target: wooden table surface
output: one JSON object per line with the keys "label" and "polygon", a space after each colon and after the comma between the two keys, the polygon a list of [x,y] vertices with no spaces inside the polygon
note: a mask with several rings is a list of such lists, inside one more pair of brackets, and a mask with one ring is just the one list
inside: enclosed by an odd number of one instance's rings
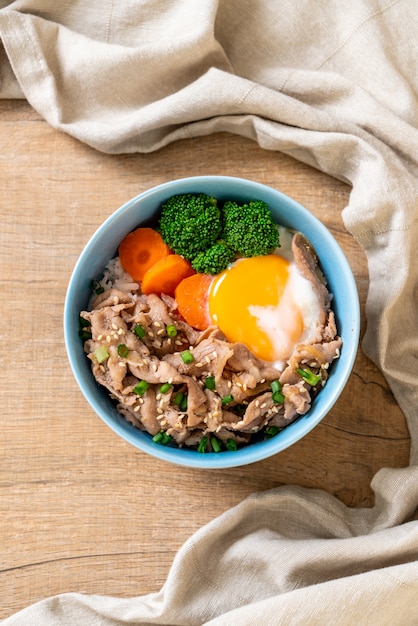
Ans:
{"label": "wooden table surface", "polygon": [[224,134],[182,141],[148,155],[106,156],[51,128],[25,101],[0,101],[1,320],[0,541],[0,619],[50,595],[69,591],[130,597],[158,590],[163,584],[176,551],[194,531],[254,492],[290,483],[329,491],[350,507],[368,507],[374,503],[369,481],[381,467],[408,465],[409,437],[405,420],[380,372],[359,349],[352,376],[338,403],[322,423],[300,442],[277,456],[246,467],[213,471],[181,468],[149,457],[118,438],[90,409],[74,381],[65,353],[62,323],[63,305],[69,277],[82,248],[101,222],[126,200],[159,183],[188,175],[220,174],[246,177],[277,188],[299,201],[328,226],[347,256],[358,284],[365,330],[364,308],[368,284],[367,265],[363,251],[342,225],[341,212],[348,202],[350,187],[286,156],[261,149],[251,140]]}

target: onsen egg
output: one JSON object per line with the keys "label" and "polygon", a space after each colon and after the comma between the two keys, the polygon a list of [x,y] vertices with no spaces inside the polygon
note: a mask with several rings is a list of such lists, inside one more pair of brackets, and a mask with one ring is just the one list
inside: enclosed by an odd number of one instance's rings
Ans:
{"label": "onsen egg", "polygon": [[314,333],[320,313],[318,301],[311,282],[301,276],[288,250],[282,256],[275,254],[239,259],[215,278],[211,286],[209,297],[209,309],[212,320],[222,331],[230,342],[240,342],[245,344],[258,358],[283,365],[290,357],[296,344],[308,340]]}

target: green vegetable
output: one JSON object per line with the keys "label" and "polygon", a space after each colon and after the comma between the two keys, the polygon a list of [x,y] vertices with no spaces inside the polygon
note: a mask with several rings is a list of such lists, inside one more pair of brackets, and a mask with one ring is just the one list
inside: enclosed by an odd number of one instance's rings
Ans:
{"label": "green vegetable", "polygon": [[229,247],[222,242],[218,242],[206,250],[199,253],[191,262],[193,268],[196,272],[214,275],[219,273],[228,267],[228,265],[234,261],[236,257],[235,252]]}
{"label": "green vegetable", "polygon": [[110,356],[106,347],[102,345],[95,349],[93,353],[98,363],[100,364],[104,361]]}
{"label": "green vegetable", "polygon": [[79,316],[79,329],[78,334],[80,338],[84,340],[84,341],[92,338],[92,334],[90,330],[90,322],[81,316]]}
{"label": "green vegetable", "polygon": [[193,356],[189,350],[186,350],[181,353],[181,357],[184,363],[186,364],[190,364],[194,361],[194,357]]}
{"label": "green vegetable", "polygon": [[277,391],[272,394],[272,399],[275,404],[283,404],[285,401],[285,396],[279,391]]}
{"label": "green vegetable", "polygon": [[137,394],[138,395],[144,395],[144,394],[147,390],[149,386],[148,382],[144,380],[140,380],[137,384],[133,389],[133,392]]}
{"label": "green vegetable", "polygon": [[279,233],[268,206],[265,202],[257,200],[253,200],[245,204],[240,205],[234,201],[226,201],[222,209],[222,218],[223,222],[222,239],[228,246],[243,256],[248,257],[269,254],[279,245]]}
{"label": "green vegetable", "polygon": [[168,325],[166,328],[167,335],[172,338],[176,337],[178,333],[177,332],[177,328],[173,325]]}
{"label": "green vegetable", "polygon": [[171,442],[174,439],[164,431],[159,431],[152,439],[152,441],[161,445],[166,445]]}
{"label": "green vegetable", "polygon": [[321,375],[315,375],[309,368],[305,369],[297,368],[297,373],[310,385],[314,387],[319,383],[321,379]]}
{"label": "green vegetable", "polygon": [[281,391],[282,387],[282,386],[279,380],[275,380],[271,382],[270,386],[273,393],[280,391]]}
{"label": "green vegetable", "polygon": [[202,437],[202,438],[199,443],[197,450],[197,451],[201,453],[205,453],[208,439],[207,437]]}
{"label": "green vegetable", "polygon": [[124,344],[119,344],[117,348],[118,355],[123,358],[125,358],[128,356],[129,352],[129,351],[128,347]]}
{"label": "green vegetable", "polygon": [[222,399],[222,405],[224,405],[228,404],[233,401],[233,396],[230,394],[225,396]]}
{"label": "green vegetable", "polygon": [[134,332],[137,337],[141,339],[146,335],[146,332],[142,325],[138,324],[134,327]]}
{"label": "green vegetable", "polygon": [[190,193],[172,196],[162,204],[159,225],[159,230],[164,241],[173,251],[189,260],[193,259],[201,252],[212,246],[219,237],[221,229],[220,211],[217,205],[217,200],[203,193]]}
{"label": "green vegetable", "polygon": [[228,439],[225,444],[227,449],[231,451],[236,451],[238,448],[236,441],[233,439]]}
{"label": "green vegetable", "polygon": [[206,388],[211,390],[215,390],[216,386],[216,384],[215,377],[211,376],[208,376],[205,380],[205,386]]}
{"label": "green vegetable", "polygon": [[276,426],[271,426],[267,428],[266,427],[265,433],[268,438],[275,437],[273,436],[277,435],[280,429]]}
{"label": "green vegetable", "polygon": [[168,383],[165,383],[161,385],[159,391],[163,394],[167,392],[172,388],[172,384]]}
{"label": "green vegetable", "polygon": [[176,406],[180,406],[182,401],[184,397],[184,395],[180,390],[175,396],[173,402]]}
{"label": "green vegetable", "polygon": [[186,411],[188,406],[188,399],[187,395],[184,395],[180,403],[179,407],[181,411]]}
{"label": "green vegetable", "polygon": [[210,441],[213,451],[217,453],[221,451],[221,446],[219,441],[216,437],[212,436],[210,439]]}

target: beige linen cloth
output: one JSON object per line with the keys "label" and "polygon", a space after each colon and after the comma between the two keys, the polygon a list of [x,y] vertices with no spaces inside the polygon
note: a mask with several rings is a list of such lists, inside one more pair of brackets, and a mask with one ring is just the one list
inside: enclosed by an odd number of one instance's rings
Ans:
{"label": "beige linen cloth", "polygon": [[281,151],[352,185],[349,204],[342,213],[346,226],[367,252],[371,282],[367,305],[368,328],[362,349],[380,366],[407,418],[412,439],[411,462],[407,469],[381,469],[372,482],[377,504],[371,509],[349,509],[325,492],[289,486],[254,495],[202,528],[179,550],[162,591],[130,599],[69,594],[49,598],[5,620],[4,625],[110,626],[151,624],[214,625],[326,624],[341,625],[418,625],[418,285],[417,239],[418,235],[418,6],[415,0],[97,0],[21,0],[0,2],[0,97],[24,97],[51,124],[99,150],[111,153],[152,151],[178,139],[225,131],[251,137],[265,149]]}

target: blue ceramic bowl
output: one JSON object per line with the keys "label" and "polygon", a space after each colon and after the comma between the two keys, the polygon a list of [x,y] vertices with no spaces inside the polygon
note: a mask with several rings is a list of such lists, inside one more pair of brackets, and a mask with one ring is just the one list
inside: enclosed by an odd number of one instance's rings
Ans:
{"label": "blue ceramic bowl", "polygon": [[[113,431],[135,447],[155,457],[184,466],[202,468],[223,468],[246,465],[269,457],[287,448],[305,436],[327,415],[340,395],[351,373],[358,346],[360,321],[358,293],[351,269],[341,249],[325,226],[306,209],[295,201],[277,190],[245,179],[221,176],[200,176],[171,181],[151,189],[130,200],[112,214],[99,228],[82,251],[70,280],[65,302],[64,317],[65,343],[72,371],[81,390],[93,410]],[[78,335],[80,310],[86,309],[89,300],[92,279],[100,278],[107,262],[116,255],[118,245],[125,235],[143,223],[157,216],[161,203],[172,195],[189,192],[202,192],[220,199],[232,198],[238,201],[246,201],[257,198],[268,203],[276,221],[284,226],[301,231],[310,240],[318,254],[323,271],[327,279],[329,290],[334,294],[333,307],[343,344],[340,358],[334,362],[326,385],[316,397],[309,412],[290,425],[273,438],[248,445],[238,450],[203,454],[191,449],[162,446],[153,442],[151,436],[133,427],[118,413],[106,390],[97,384],[91,372],[90,363],[84,354],[82,342]]]}

